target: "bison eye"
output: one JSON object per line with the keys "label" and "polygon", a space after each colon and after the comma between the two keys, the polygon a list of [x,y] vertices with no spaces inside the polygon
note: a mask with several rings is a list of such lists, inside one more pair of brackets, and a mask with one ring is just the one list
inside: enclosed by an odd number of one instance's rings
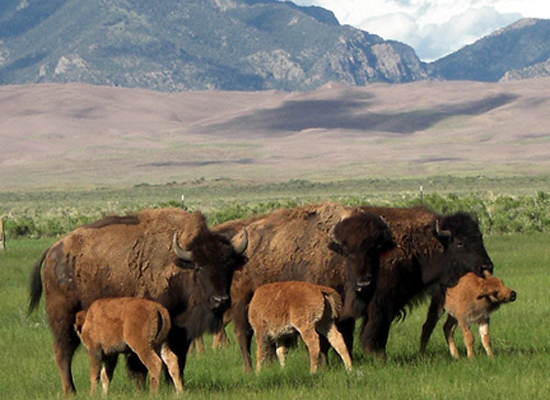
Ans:
{"label": "bison eye", "polygon": [[458,240],[456,240],[455,244],[457,248],[461,248],[464,247],[464,243],[462,241]]}

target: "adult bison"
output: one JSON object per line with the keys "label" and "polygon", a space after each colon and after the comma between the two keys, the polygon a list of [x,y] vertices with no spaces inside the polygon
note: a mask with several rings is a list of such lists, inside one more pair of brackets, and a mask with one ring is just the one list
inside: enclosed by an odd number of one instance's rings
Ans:
{"label": "adult bison", "polygon": [[398,246],[382,258],[376,287],[368,308],[360,338],[365,349],[369,352],[384,356],[390,328],[392,321],[405,312],[407,306],[413,306],[417,297],[431,287],[434,296],[444,296],[445,287],[454,286],[462,275],[472,271],[482,277],[485,271],[493,272],[493,264],[486,251],[477,220],[465,213],[458,213],[451,215],[439,215],[423,207],[406,208],[362,207],[363,211],[382,216],[388,222]]}
{"label": "adult bison", "polygon": [[[339,327],[344,335],[347,346],[351,351],[355,319],[363,315],[372,293],[381,254],[395,246],[390,229],[385,221],[378,216],[334,203],[326,203],[276,211],[266,216],[234,221],[213,227],[214,231],[231,236],[245,225],[249,235],[248,262],[244,269],[236,273],[231,289],[232,303],[231,311],[246,370],[250,371],[252,367],[250,351],[252,332],[247,316],[247,309],[256,288],[263,284],[279,281],[304,281],[332,287],[344,298],[344,312],[339,321]],[[326,342],[324,351],[329,351]]]}
{"label": "adult bison", "polygon": [[246,259],[243,254],[247,246],[246,230],[234,244],[228,239],[209,230],[202,213],[190,213],[174,208],[155,210],[144,210],[136,215],[108,217],[94,223],[78,228],[46,250],[34,268],[31,279],[30,312],[36,307],[42,294],[42,268],[47,313],[54,336],[54,348],[56,360],[60,371],[65,395],[75,392],[71,369],[72,358],[80,341],[73,328],[76,312],[88,308],[94,300],[101,298],[120,297],[138,297],[156,300],[169,310],[172,320],[172,328],[169,339],[170,345],[179,358],[180,370],[184,369],[187,350],[192,339],[206,331],[218,331],[223,322],[223,314],[230,306],[230,286],[234,271],[245,264]]}

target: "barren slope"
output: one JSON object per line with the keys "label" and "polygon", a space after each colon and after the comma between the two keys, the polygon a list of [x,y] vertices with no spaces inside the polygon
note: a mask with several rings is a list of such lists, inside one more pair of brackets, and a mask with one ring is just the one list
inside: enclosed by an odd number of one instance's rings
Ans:
{"label": "barren slope", "polygon": [[200,178],[228,177],[260,180],[302,178],[328,180],[349,177],[386,177],[443,174],[535,174],[548,172],[550,165],[550,78],[507,83],[429,82],[395,85],[378,84],[360,88],[352,88],[331,84],[312,92],[296,93],[268,92],[186,92],[171,94],[142,90],[69,84],[63,85],[0,86],[0,189],[20,187],[160,183]]}

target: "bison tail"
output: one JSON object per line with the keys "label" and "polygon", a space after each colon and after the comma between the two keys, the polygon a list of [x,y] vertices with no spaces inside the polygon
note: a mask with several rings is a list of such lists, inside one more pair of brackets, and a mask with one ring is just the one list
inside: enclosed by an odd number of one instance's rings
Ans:
{"label": "bison tail", "polygon": [[42,293],[43,288],[42,284],[41,271],[42,266],[47,253],[48,253],[49,249],[48,248],[42,255],[35,265],[32,272],[30,282],[30,298],[28,310],[28,316],[35,310],[39,303]]}
{"label": "bison tail", "polygon": [[330,308],[331,312],[331,318],[334,320],[338,319],[342,313],[343,307],[341,298],[337,292],[333,291],[328,292],[322,291],[325,298],[325,302],[327,303]]}

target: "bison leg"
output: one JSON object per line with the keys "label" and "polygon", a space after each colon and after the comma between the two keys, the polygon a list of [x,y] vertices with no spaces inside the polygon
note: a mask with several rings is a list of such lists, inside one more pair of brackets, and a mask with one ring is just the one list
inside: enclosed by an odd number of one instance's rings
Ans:
{"label": "bison leg", "polygon": [[238,343],[240,347],[243,359],[245,372],[252,372],[251,346],[253,331],[248,320],[247,311],[247,306],[244,304],[240,304],[231,311],[234,318],[234,327]]}
{"label": "bison leg", "polygon": [[432,297],[427,316],[425,323],[423,324],[422,331],[420,349],[420,354],[425,354],[426,348],[432,333],[439,320],[444,314],[444,310],[442,301],[438,297]]}
{"label": "bison leg", "polygon": [[65,396],[77,393],[75,387],[71,371],[72,361],[75,352],[80,342],[76,333],[73,327],[72,320],[69,323],[69,318],[57,318],[50,313],[47,313],[51,316],[50,318],[51,324],[55,339],[54,346],[54,351],[56,360],[61,376],[63,388],[63,392]]}
{"label": "bison leg", "polygon": [[450,353],[453,358],[457,359],[460,357],[454,340],[454,332],[456,328],[458,323],[456,319],[450,315],[449,315],[445,323],[443,328],[446,340],[448,344]]}
{"label": "bison leg", "polygon": [[202,335],[193,340],[190,347],[189,352],[192,353],[195,349],[197,354],[203,354],[205,351],[204,340]]}
{"label": "bison leg", "polygon": [[381,304],[372,304],[369,308],[367,321],[363,328],[361,335],[361,340],[366,352],[373,354],[381,358],[386,358],[386,346],[389,334],[389,332],[392,320],[388,315],[388,310],[379,306]]}
{"label": "bison leg", "polygon": [[107,395],[109,391],[110,384],[112,380],[115,368],[117,364],[118,358],[118,354],[111,355],[113,356],[104,357],[103,362],[103,367],[101,370],[101,380],[102,384],[103,394]]}
{"label": "bison leg", "polygon": [[494,355],[493,350],[492,352],[491,341],[489,331],[489,321],[488,321],[481,323],[479,326],[479,330],[482,341],[483,346],[488,356],[492,358]]}
{"label": "bison leg", "polygon": [[183,383],[181,379],[181,374],[179,369],[178,360],[177,356],[173,353],[169,347],[167,342],[162,344],[160,352],[161,357],[166,366],[174,384],[178,394],[183,391]]}
{"label": "bison leg", "polygon": [[224,326],[221,330],[214,335],[214,339],[213,341],[212,348],[215,349],[225,347],[229,344],[229,339],[226,331]]}

